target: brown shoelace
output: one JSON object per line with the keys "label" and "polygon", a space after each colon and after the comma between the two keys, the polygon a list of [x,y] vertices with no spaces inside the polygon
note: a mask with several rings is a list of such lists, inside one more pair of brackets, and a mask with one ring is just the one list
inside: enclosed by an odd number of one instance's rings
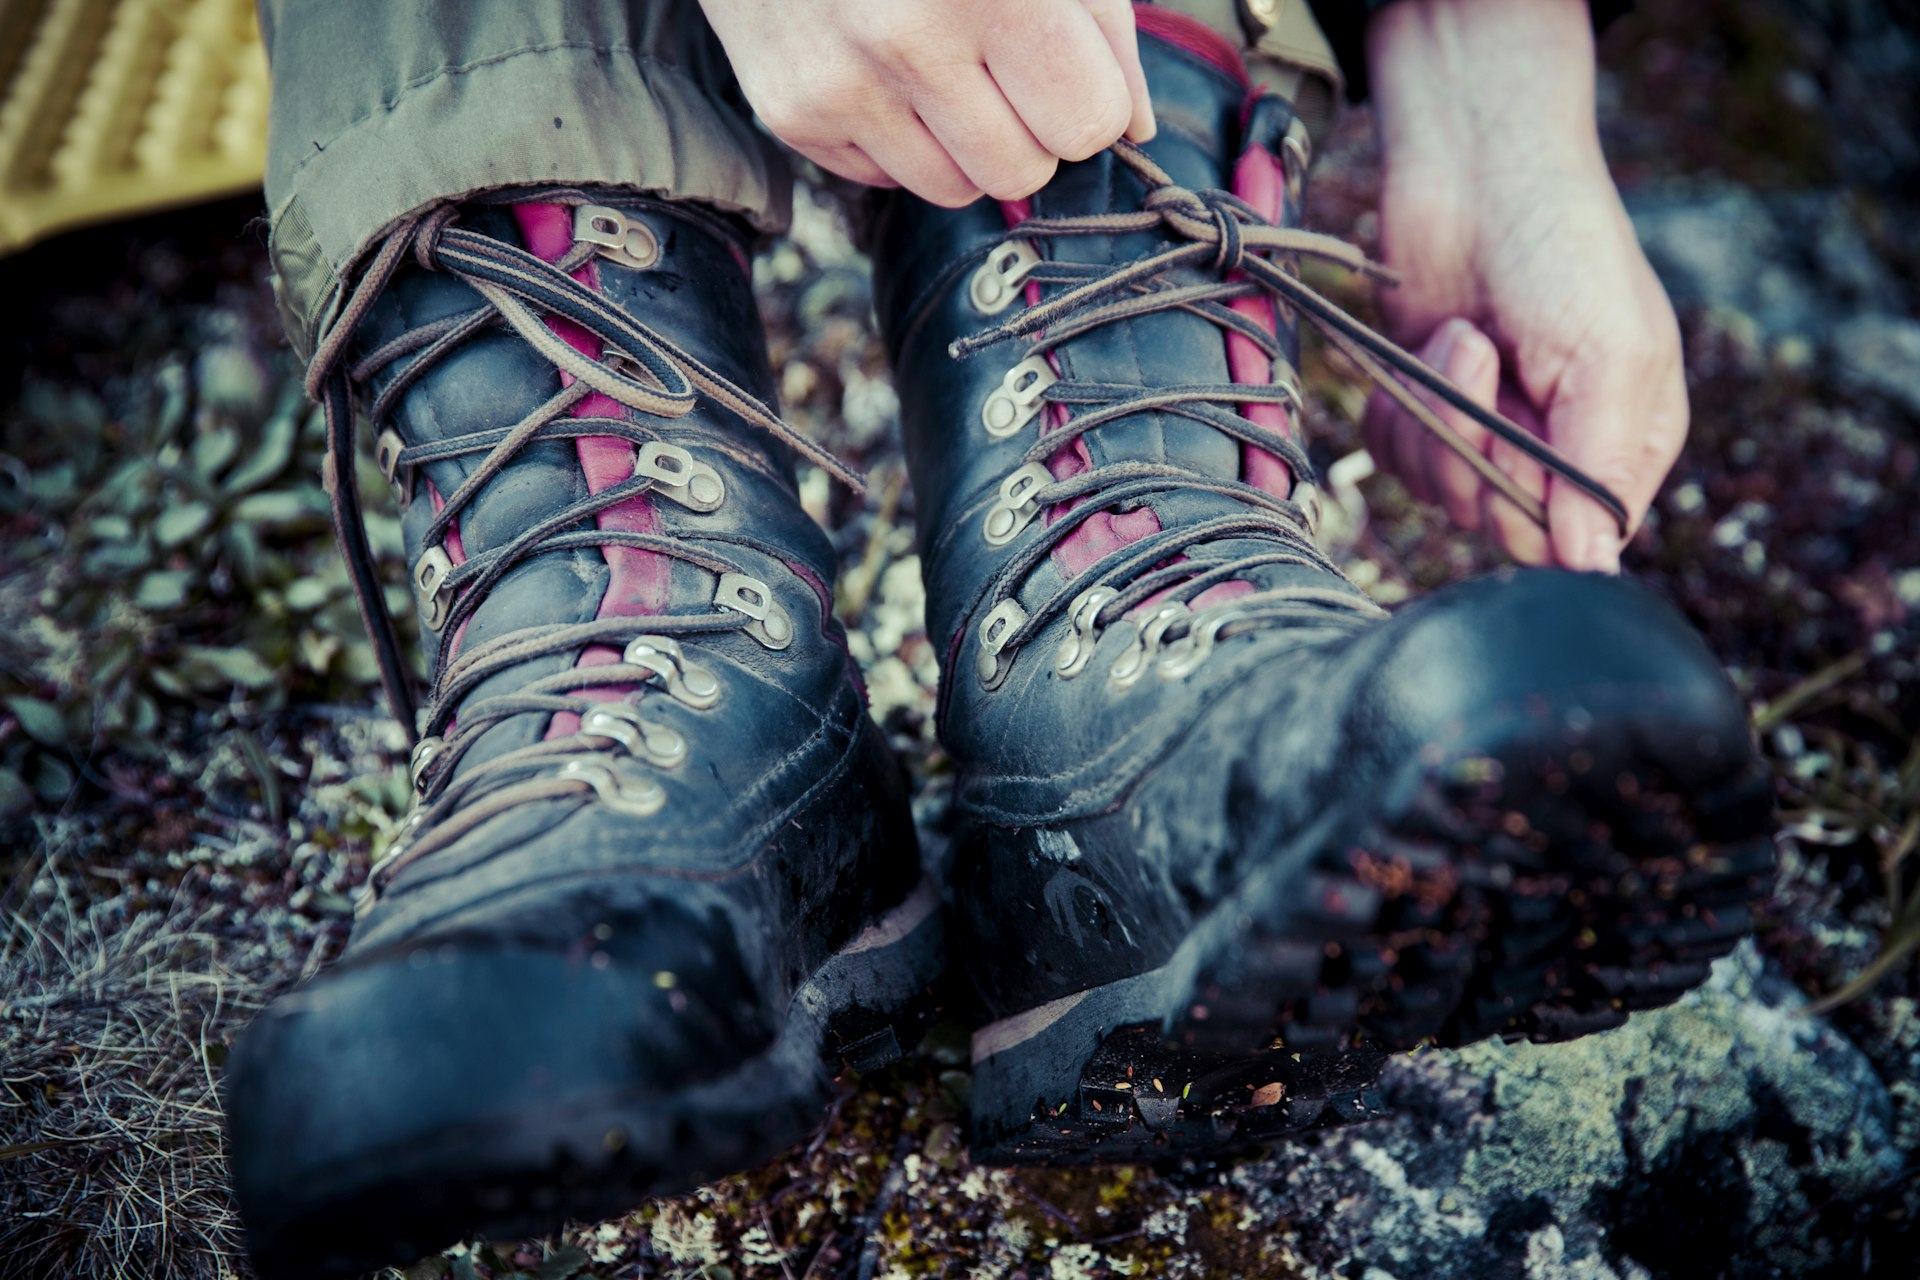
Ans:
{"label": "brown shoelace", "polygon": [[[1010,339],[1029,339],[1028,357],[1108,324],[1162,311],[1184,311],[1250,340],[1271,360],[1282,354],[1275,335],[1225,304],[1263,293],[1294,310],[1504,497],[1544,528],[1544,506],[1459,434],[1416,393],[1416,387],[1436,396],[1598,501],[1627,529],[1627,512],[1619,499],[1534,434],[1471,399],[1447,379],[1301,281],[1275,258],[1311,256],[1392,284],[1394,273],[1342,240],[1307,230],[1273,226],[1241,198],[1223,190],[1194,191],[1179,185],[1141,149],[1123,139],[1110,150],[1147,188],[1140,212],[1026,219],[1008,232],[1013,239],[1171,231],[1175,242],[1143,258],[1108,268],[1042,259],[1026,279],[1066,288],[998,325],[951,343],[950,354],[963,358]],[[1089,620],[1098,630],[1162,592],[1178,605],[1262,565],[1296,564],[1343,576],[1315,544],[1303,506],[1248,484],[1165,463],[1121,462],[1036,487],[1026,499],[1057,511],[1054,522],[1010,560],[967,613],[975,617],[1010,599],[1029,573],[1089,517],[1179,489],[1227,494],[1246,505],[1246,513],[1159,531],[1115,551],[1061,587],[1008,631],[1000,643],[1010,653],[1038,633],[1055,614],[1095,585],[1117,588]],[[1296,489],[1316,484],[1312,467],[1297,441],[1243,417],[1233,406],[1268,402],[1303,409],[1292,386],[1228,383],[1145,388],[1061,378],[1043,391],[1044,400],[1073,408],[1070,418],[1037,434],[1023,461],[1040,465],[1078,437],[1131,414],[1157,412],[1191,419],[1280,458],[1293,473]],[[1383,614],[1356,592],[1294,586],[1235,597],[1226,635],[1280,617],[1302,622],[1352,620]],[[1250,535],[1279,544],[1271,551],[1227,558],[1193,553],[1209,540]],[[1180,285],[1169,277],[1182,268],[1206,269],[1218,279]],[[1165,626],[1163,638],[1177,641],[1189,623],[1181,618]],[[1078,500],[1079,505],[1061,514],[1056,506]]]}
{"label": "brown shoelace", "polygon": [[[456,225],[457,210],[445,207],[410,217],[389,233],[336,318],[324,330],[307,374],[307,391],[324,406],[327,428],[325,484],[362,618],[372,638],[388,700],[412,739],[432,749],[415,753],[416,805],[401,836],[369,879],[368,902],[403,866],[528,801],[594,792],[609,803],[636,802],[619,774],[590,761],[595,754],[660,732],[629,713],[624,720],[588,719],[611,705],[589,691],[642,689],[683,677],[675,638],[752,628],[755,619],[719,605],[708,613],[606,618],[523,629],[455,654],[456,638],[493,587],[514,566],[545,552],[618,545],[642,549],[721,575],[746,573],[732,562],[669,537],[587,527],[592,517],[656,486],[655,478],[641,474],[561,508],[502,545],[452,566],[437,588],[451,599],[439,621],[435,676],[424,715],[416,715],[410,680],[363,525],[353,478],[352,393],[405,356],[412,361],[383,387],[367,411],[376,427],[389,419],[402,394],[462,343],[491,327],[505,326],[574,381],[512,426],[401,448],[391,464],[398,469],[478,453],[482,460],[445,500],[425,532],[424,546],[437,549],[474,498],[532,442],[589,436],[616,437],[640,445],[661,440],[660,432],[635,420],[568,416],[568,410],[594,391],[658,420],[684,417],[703,397],[776,439],[844,483],[859,489],[859,477],[784,423],[770,407],[570,276],[597,248],[582,242],[555,263]],[[412,328],[349,364],[346,352],[353,336],[409,251],[424,269],[448,272],[471,285],[483,303],[468,312]],[[582,715],[582,731],[501,753],[455,775],[455,766],[487,730],[516,715]],[[514,692],[460,704],[483,680],[514,665],[597,645],[628,646],[621,661],[566,670],[530,681]],[[550,315],[573,320],[601,342],[605,354],[597,360],[580,353],[547,327]],[[778,560],[779,550],[746,536],[704,531],[702,541],[751,548]],[[589,203],[580,193],[543,194],[545,202]]]}

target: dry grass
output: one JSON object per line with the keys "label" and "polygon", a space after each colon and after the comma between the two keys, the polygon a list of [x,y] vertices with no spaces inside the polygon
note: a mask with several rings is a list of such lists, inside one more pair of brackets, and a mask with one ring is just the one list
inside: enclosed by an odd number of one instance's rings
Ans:
{"label": "dry grass", "polygon": [[257,1007],[258,985],[225,966],[205,918],[178,909],[127,916],[114,902],[82,905],[59,875],[43,870],[26,909],[0,918],[0,1280],[142,1280],[208,1280],[245,1275],[240,1225],[227,1190],[216,1079],[222,1031]]}

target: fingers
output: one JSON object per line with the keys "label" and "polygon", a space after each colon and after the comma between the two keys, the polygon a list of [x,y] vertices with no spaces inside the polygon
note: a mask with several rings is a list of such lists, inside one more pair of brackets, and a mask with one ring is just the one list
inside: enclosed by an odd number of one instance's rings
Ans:
{"label": "fingers", "polygon": [[[1528,514],[1492,486],[1482,485],[1479,493],[1482,527],[1492,532],[1511,557],[1523,565],[1544,566],[1553,562],[1548,533]],[[1491,432],[1486,439],[1485,455],[1493,465],[1511,477],[1521,490],[1543,504],[1548,490],[1544,466]],[[1501,382],[1495,406],[1507,419],[1545,439],[1545,431],[1536,411],[1510,380]]]}
{"label": "fingers", "polygon": [[874,187],[895,187],[900,186],[857,145],[846,144],[841,146],[795,145],[794,150],[829,171],[847,179]]}
{"label": "fingers", "polygon": [[1127,78],[1105,32],[1088,8],[1078,3],[1033,3],[1006,10],[1019,16],[997,25],[985,35],[986,68],[1033,137],[1050,153],[1069,162],[1086,159],[1113,143],[1134,124],[1135,109]]}
{"label": "fingers", "polygon": [[977,65],[956,73],[938,92],[922,95],[915,103],[921,121],[973,186],[998,200],[1018,199],[1033,193],[1051,179],[1057,168],[1058,159],[1041,145],[1014,110],[985,68]]}
{"label": "fingers", "polygon": [[[1383,392],[1375,391],[1369,401],[1362,431],[1378,465],[1395,473],[1414,497],[1444,506],[1453,522],[1463,529],[1478,530],[1484,523],[1480,498],[1484,482],[1465,460]],[[1492,341],[1469,321],[1457,317],[1439,325],[1417,353],[1422,361],[1451,381],[1478,404],[1493,407],[1499,385],[1500,359]],[[1485,453],[1487,432],[1475,419],[1433,396],[1416,391],[1434,412],[1476,451]]]}
{"label": "fingers", "polygon": [[[1423,357],[1477,403],[1491,409],[1496,403],[1500,379],[1500,359],[1492,340],[1468,321],[1456,318],[1443,325],[1433,341],[1443,348],[1434,356]],[[1472,531],[1484,527],[1480,498],[1485,482],[1459,454],[1423,430],[1407,415],[1401,414],[1400,430],[1404,433],[1418,432],[1427,464],[1428,484],[1433,500],[1441,504],[1458,527]],[[1450,406],[1440,407],[1442,418],[1471,446],[1484,454],[1487,450],[1489,433],[1476,419]]]}
{"label": "fingers", "polygon": [[962,207],[981,197],[982,192],[917,116],[910,116],[905,122],[864,135],[859,146],[892,183],[903,187],[931,203],[951,208]]}
{"label": "fingers", "polygon": [[[1575,466],[1613,492],[1628,508],[1629,530],[1636,529],[1685,441],[1688,407],[1677,332],[1649,324],[1634,343],[1600,353],[1569,373],[1549,415],[1550,438]],[[1623,542],[1615,515],[1575,486],[1557,477],[1550,482],[1548,517],[1554,558],[1567,568],[1617,573]]]}
{"label": "fingers", "polygon": [[768,22],[766,0],[703,0],[748,102],[767,128],[787,144],[837,174],[876,185],[898,185],[931,202],[956,207],[987,193],[1004,200],[1027,196],[1051,179],[1060,160],[1086,160],[1128,132],[1139,141],[1153,136],[1154,126],[1131,7],[1125,0],[850,0],[804,6],[813,16],[788,23]]}
{"label": "fingers", "polygon": [[1101,32],[1121,70],[1130,97],[1132,112],[1125,136],[1135,143],[1144,144],[1156,135],[1157,125],[1140,56],[1132,6],[1129,0],[1081,0]]}

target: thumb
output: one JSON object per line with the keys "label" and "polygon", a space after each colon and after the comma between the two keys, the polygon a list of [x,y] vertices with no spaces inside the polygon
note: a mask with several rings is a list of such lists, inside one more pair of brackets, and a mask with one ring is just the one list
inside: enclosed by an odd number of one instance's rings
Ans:
{"label": "thumb", "polygon": [[[1559,476],[1550,476],[1547,508],[1550,539],[1555,559],[1565,568],[1613,574],[1619,573],[1622,538],[1615,516],[1587,494]],[[1618,495],[1624,486],[1617,477],[1612,479],[1583,467],[1583,471]]]}
{"label": "thumb", "polygon": [[[1584,376],[1577,370],[1563,383],[1547,412],[1548,439],[1572,464],[1627,505],[1630,520],[1637,520],[1651,495],[1642,496],[1642,453],[1651,415],[1644,389],[1617,375]],[[1549,472],[1547,499],[1548,531],[1554,559],[1568,569],[1617,574],[1624,540],[1618,519],[1605,506],[1570,481]],[[1664,472],[1664,464],[1654,471],[1653,485]]]}

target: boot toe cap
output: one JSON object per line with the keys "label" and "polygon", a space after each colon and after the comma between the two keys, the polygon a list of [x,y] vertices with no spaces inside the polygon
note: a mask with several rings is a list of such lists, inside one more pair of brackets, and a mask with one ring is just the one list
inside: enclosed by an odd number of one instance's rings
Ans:
{"label": "boot toe cap", "polygon": [[724,1075],[772,1042],[778,1033],[736,950],[697,920],[610,921],[615,933],[562,950],[506,938],[451,938],[354,956],[271,1006],[243,1035],[228,1066],[226,1089],[235,1188],[256,1254],[293,1261],[283,1274],[327,1274],[326,1254],[362,1269],[424,1250],[473,1229],[477,1219],[540,1213],[518,1197],[556,1183],[565,1167],[591,1168],[619,1149],[641,1168],[637,1180],[678,1181],[727,1170],[674,1170],[675,1159],[732,1155],[719,1144],[676,1130],[680,1092]]}
{"label": "boot toe cap", "polygon": [[1750,750],[1746,707],[1715,659],[1675,608],[1651,592],[1618,578],[1556,571],[1508,571],[1439,592],[1395,618],[1391,645],[1355,713],[1391,727],[1407,746],[1444,749],[1447,753],[1496,752],[1516,738],[1635,736],[1685,783],[1720,774]]}

